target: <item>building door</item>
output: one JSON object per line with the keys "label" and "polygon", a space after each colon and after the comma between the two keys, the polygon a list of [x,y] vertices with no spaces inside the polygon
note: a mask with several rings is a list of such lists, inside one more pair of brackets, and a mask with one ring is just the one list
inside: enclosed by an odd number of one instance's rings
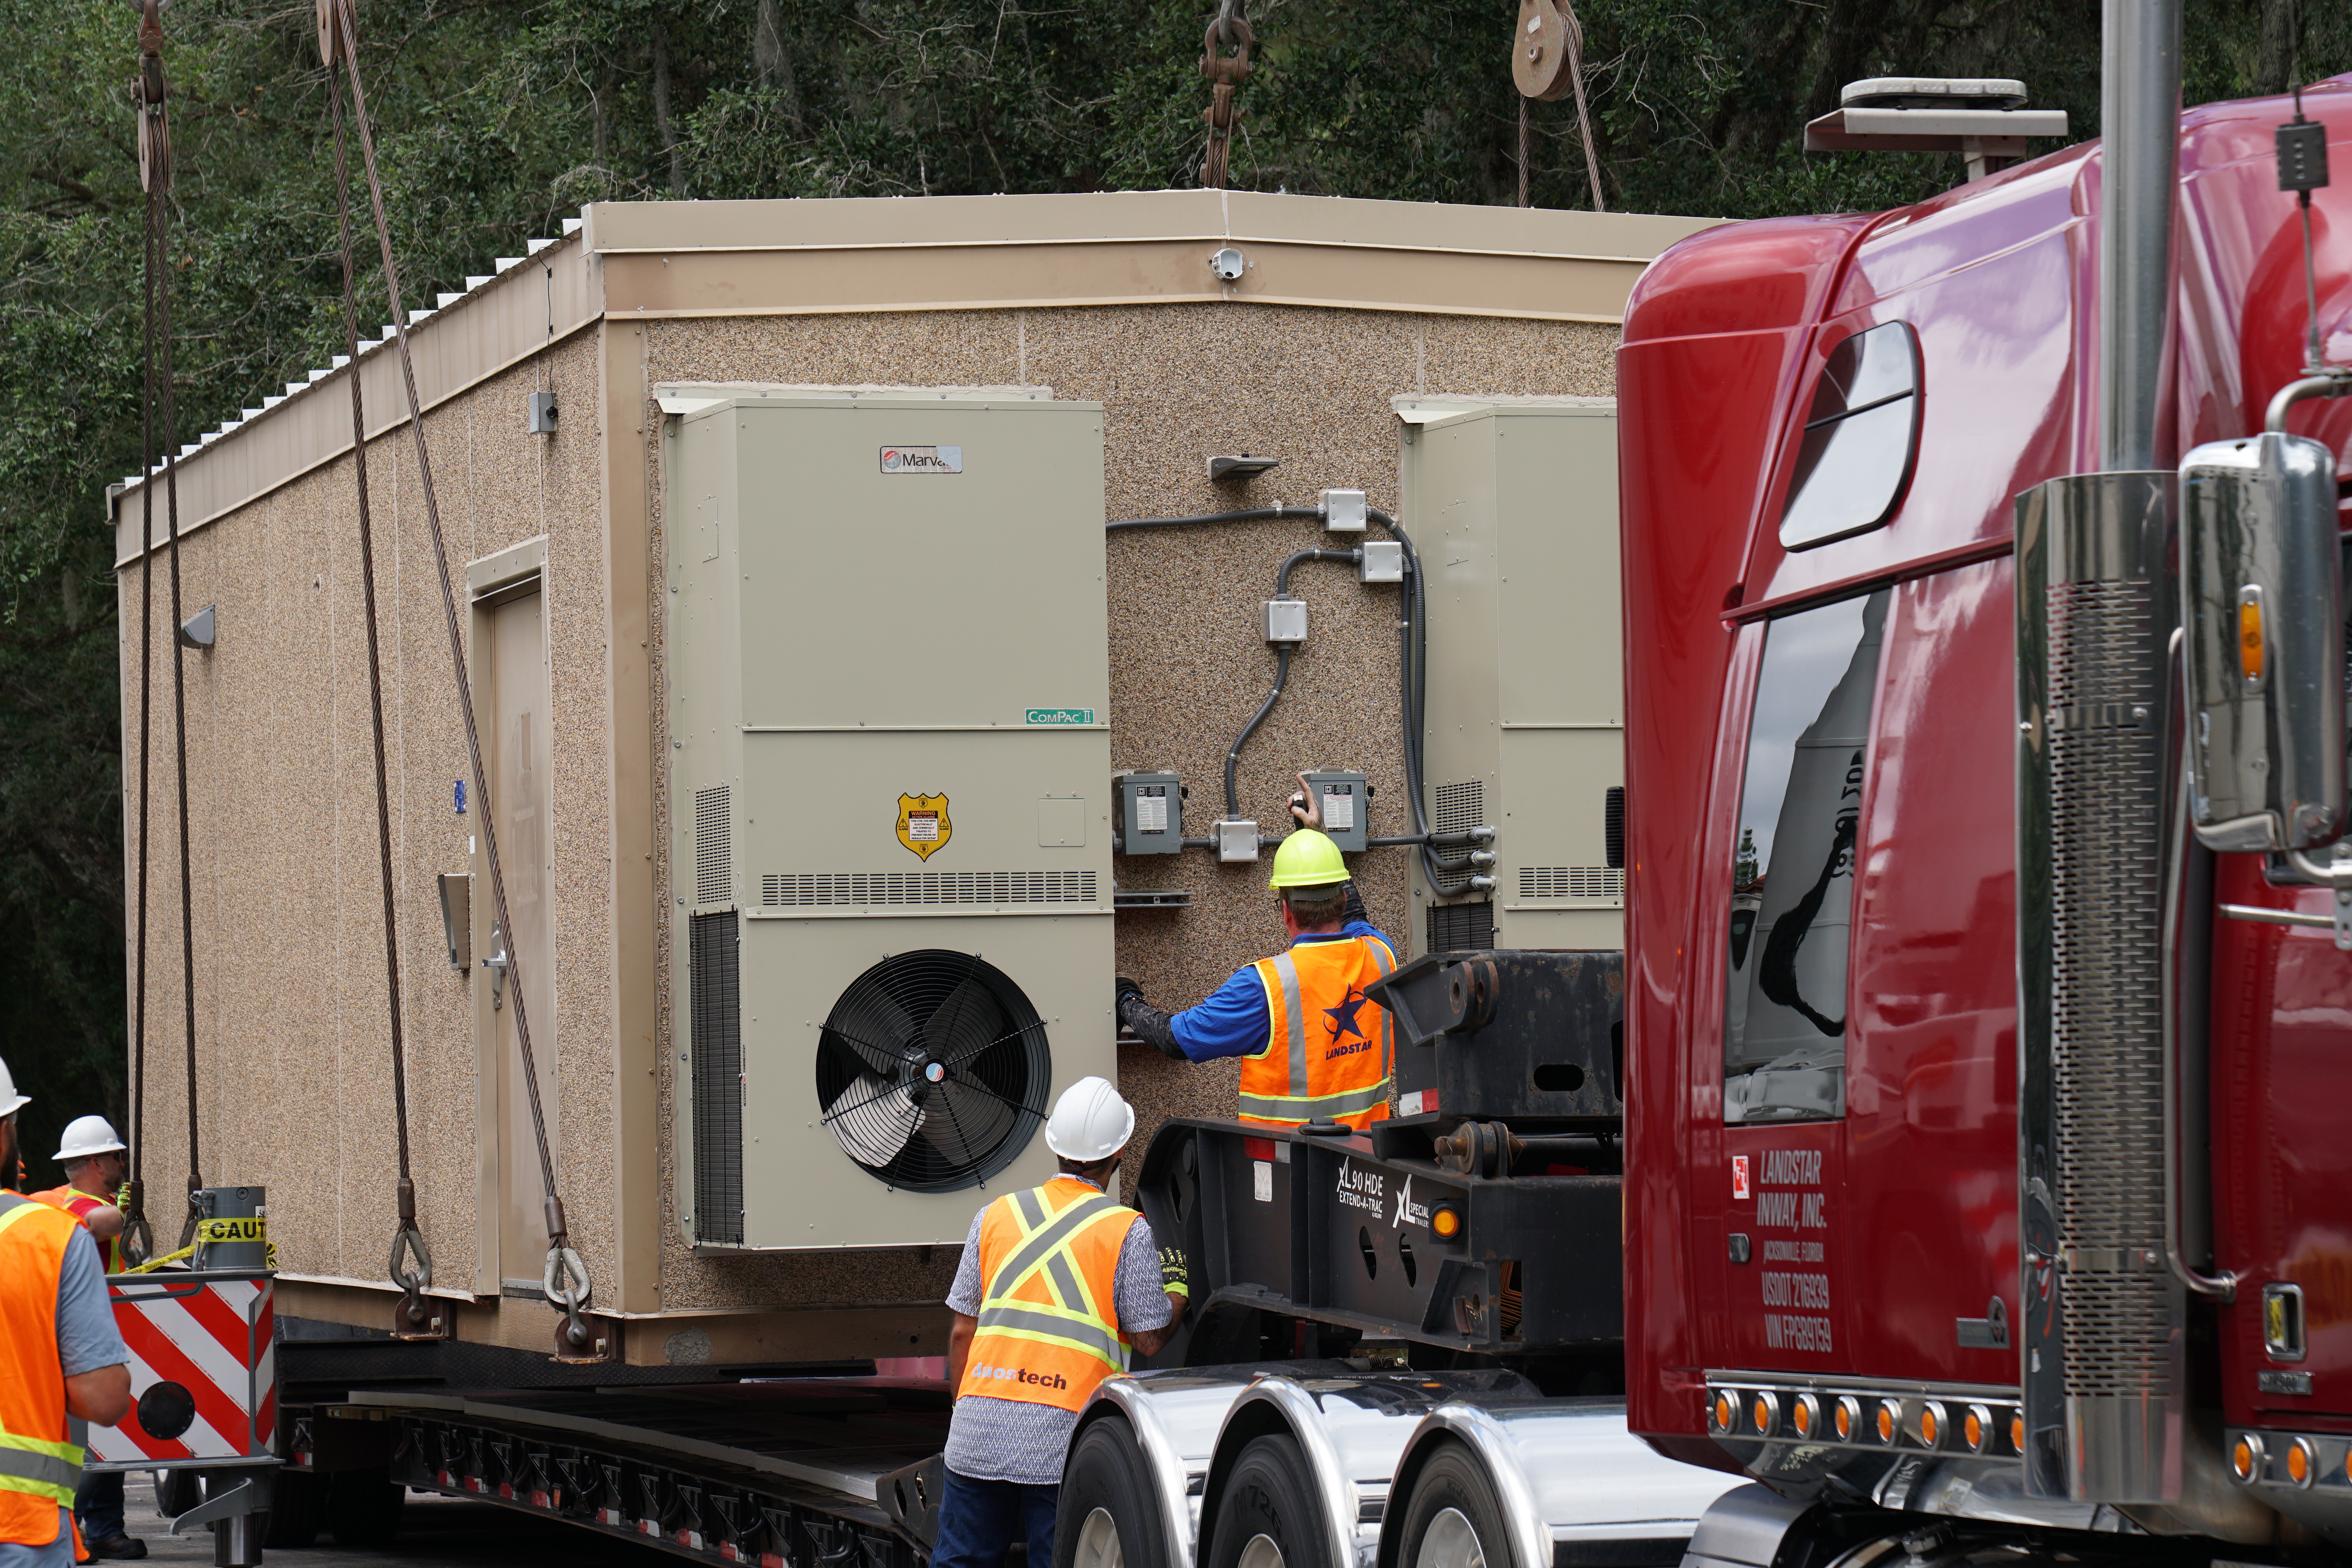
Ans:
{"label": "building door", "polygon": [[500,854],[511,931],[499,931],[492,951],[502,947],[512,963],[492,1014],[498,1082],[499,1247],[501,1279],[536,1287],[541,1279],[548,1238],[542,1208],[545,1193],[516,1022],[513,990],[520,985],[527,1011],[550,1156],[560,1165],[562,1154],[553,959],[549,686],[542,595],[535,584],[489,610],[492,665],[488,732],[484,737],[492,816]]}

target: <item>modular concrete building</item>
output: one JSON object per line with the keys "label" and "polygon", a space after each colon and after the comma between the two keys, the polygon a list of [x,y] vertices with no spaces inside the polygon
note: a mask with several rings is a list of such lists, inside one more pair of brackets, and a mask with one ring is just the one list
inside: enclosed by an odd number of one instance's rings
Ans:
{"label": "modular concrete building", "polygon": [[[1440,614],[1497,614],[1465,510],[1559,504],[1613,519],[1613,480],[1462,479],[1524,426],[1458,430],[1461,416],[1606,408],[1622,303],[1644,264],[1701,220],[1210,193],[599,205],[415,319],[410,334],[515,930],[494,930],[453,667],[395,347],[380,340],[184,450],[176,475],[184,605],[214,607],[214,641],[186,660],[196,1123],[206,1181],[267,1185],[283,1314],[368,1326],[388,1321],[395,1140],[348,376],[366,396],[411,1130],[421,1222],[459,1337],[543,1351],[539,1174],[499,956],[525,989],[557,1182],[616,1356],[644,1365],[937,1355],[956,1242],[987,1193],[1050,1169],[1032,1112],[1081,1072],[1115,1073],[1149,1129],[1165,1116],[1231,1112],[1234,1064],[1186,1068],[1114,1040],[1112,973],[1177,1007],[1280,941],[1262,862],[1114,853],[1113,771],[1171,771],[1184,837],[1223,816],[1224,758],[1274,678],[1261,607],[1286,555],[1334,541],[1297,520],[1101,533],[1104,520],[1313,504],[1323,489],[1354,489],[1395,510],[1416,430],[1457,430],[1415,531]],[[1315,565],[1292,585],[1313,610],[1284,696],[1236,764],[1236,814],[1273,830],[1301,769],[1360,771],[1374,836],[1407,832],[1395,586]],[[163,498],[145,551],[136,481],[113,493],[123,641],[126,841],[137,855],[141,747],[152,746],[144,1131],[150,1194],[175,1194],[187,1160]],[[1572,843],[1490,900],[1495,941],[1610,945],[1622,894]],[[1478,725],[1615,740],[1614,662],[1507,690]],[[1011,1049],[987,1094],[1015,1108],[956,1127],[888,1073],[898,1047],[944,1058]],[[1374,920],[1420,947],[1433,929],[1402,848],[1373,848],[1354,862]],[[1552,652],[1616,638],[1612,520],[1607,561],[1562,600]],[[142,595],[155,574],[154,718],[141,736]],[[1256,476],[1212,481],[1208,458],[1277,458]]]}

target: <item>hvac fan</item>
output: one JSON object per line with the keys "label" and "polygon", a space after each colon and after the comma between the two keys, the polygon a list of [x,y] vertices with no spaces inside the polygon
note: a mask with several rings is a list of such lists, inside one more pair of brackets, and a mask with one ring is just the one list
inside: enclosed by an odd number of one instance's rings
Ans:
{"label": "hvac fan", "polygon": [[975,1185],[1013,1162],[1043,1118],[1052,1069],[1043,1022],[1017,984],[973,954],[929,950],[888,957],[854,981],[836,1002],[822,1030],[815,1059],[816,1085],[825,1123],[849,1158],[892,1188],[944,1193]]}

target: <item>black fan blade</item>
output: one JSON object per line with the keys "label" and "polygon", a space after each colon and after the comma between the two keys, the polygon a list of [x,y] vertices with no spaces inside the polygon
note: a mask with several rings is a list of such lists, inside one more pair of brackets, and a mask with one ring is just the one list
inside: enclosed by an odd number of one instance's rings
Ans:
{"label": "black fan blade", "polygon": [[855,1050],[868,1070],[893,1079],[903,1073],[919,1047],[919,1030],[911,1016],[878,984],[859,984],[845,994],[827,1020],[827,1028]]}
{"label": "black fan blade", "polygon": [[908,1088],[893,1086],[869,1073],[859,1078],[827,1108],[824,1120],[845,1151],[862,1164],[878,1169],[897,1159],[928,1119],[926,1110],[913,1104]]}
{"label": "black fan blade", "polygon": [[983,1045],[995,1033],[1002,1016],[999,1005],[984,985],[969,979],[960,984],[931,1015],[923,1026],[923,1050],[929,1060],[952,1063]]}
{"label": "black fan blade", "polygon": [[932,1090],[920,1132],[959,1173],[974,1170],[995,1152],[1013,1126],[1015,1112],[1000,1099],[986,1093],[976,1093],[971,1084],[952,1077]]}

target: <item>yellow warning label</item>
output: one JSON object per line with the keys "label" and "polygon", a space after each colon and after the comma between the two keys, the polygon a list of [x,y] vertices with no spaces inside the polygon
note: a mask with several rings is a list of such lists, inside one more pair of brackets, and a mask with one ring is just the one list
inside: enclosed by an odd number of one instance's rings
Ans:
{"label": "yellow warning label", "polygon": [[197,1242],[206,1245],[267,1242],[267,1218],[260,1216],[210,1218],[199,1221],[195,1232]]}

